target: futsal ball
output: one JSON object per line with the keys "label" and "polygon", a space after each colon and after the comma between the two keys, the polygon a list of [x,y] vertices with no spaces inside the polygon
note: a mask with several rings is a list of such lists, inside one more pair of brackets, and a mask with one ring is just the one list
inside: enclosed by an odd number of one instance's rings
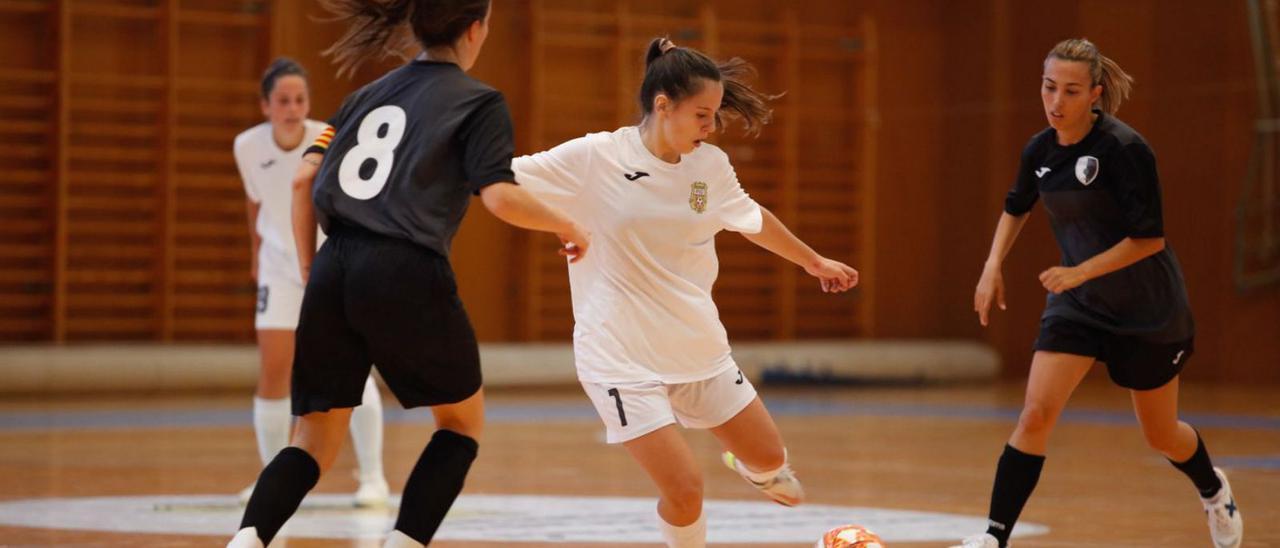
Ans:
{"label": "futsal ball", "polygon": [[882,548],[886,546],[878,535],[861,526],[849,524],[837,527],[830,530],[815,544],[813,548]]}

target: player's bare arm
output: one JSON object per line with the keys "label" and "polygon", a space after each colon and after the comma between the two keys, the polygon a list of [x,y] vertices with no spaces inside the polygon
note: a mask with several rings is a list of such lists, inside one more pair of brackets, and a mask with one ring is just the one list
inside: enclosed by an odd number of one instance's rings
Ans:
{"label": "player's bare arm", "polygon": [[314,257],[316,248],[316,221],[312,203],[312,191],[313,183],[324,155],[316,152],[305,154],[292,183],[292,202],[291,211],[292,225],[302,279],[304,283],[307,281],[311,263]]}
{"label": "player's bare arm", "polygon": [[512,225],[527,229],[555,233],[565,245],[559,252],[570,258],[570,262],[577,262],[585,256],[590,245],[590,235],[585,228],[572,220],[563,211],[540,201],[518,185],[512,184],[492,184],[481,189],[481,199],[486,208],[498,218]]}
{"label": "player's bare arm", "polygon": [[857,285],[859,278],[859,272],[843,263],[823,257],[793,234],[779,219],[766,208],[761,207],[762,221],[762,228],[759,233],[743,235],[750,241],[759,246],[804,268],[807,273],[819,279],[824,292],[844,292]]}
{"label": "player's bare arm", "polygon": [[989,322],[989,311],[993,300],[1002,311],[1006,309],[1004,282],[1002,275],[1002,264],[1030,214],[1015,216],[1006,212],[1002,214],[997,226],[990,252],[976,289],[974,299],[974,310],[978,313],[980,324],[986,326]]}

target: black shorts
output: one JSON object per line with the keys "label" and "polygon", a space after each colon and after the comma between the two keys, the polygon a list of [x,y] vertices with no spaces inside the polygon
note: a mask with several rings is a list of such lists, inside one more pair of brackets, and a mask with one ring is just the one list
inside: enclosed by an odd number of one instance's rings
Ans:
{"label": "black shorts", "polygon": [[1035,350],[1062,353],[1092,357],[1106,365],[1110,378],[1119,386],[1134,390],[1149,390],[1162,387],[1178,375],[1194,350],[1194,338],[1175,343],[1154,343],[1135,336],[1116,334],[1064,318],[1051,316],[1042,320],[1039,334],[1034,346]]}
{"label": "black shorts", "polygon": [[459,297],[448,258],[406,240],[378,235],[361,229],[334,225],[332,233],[315,257],[301,306],[292,374],[292,407],[294,415],[358,406],[370,368],[375,363],[384,381],[405,408],[455,403],[475,394],[481,386],[480,360],[474,332]]}

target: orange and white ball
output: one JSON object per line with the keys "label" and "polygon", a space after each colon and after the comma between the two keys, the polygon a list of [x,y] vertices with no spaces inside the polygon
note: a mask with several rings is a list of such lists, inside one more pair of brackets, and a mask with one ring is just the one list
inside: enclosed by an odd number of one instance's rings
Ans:
{"label": "orange and white ball", "polygon": [[837,527],[830,530],[816,543],[814,548],[882,548],[886,546],[879,536],[863,527],[851,524]]}

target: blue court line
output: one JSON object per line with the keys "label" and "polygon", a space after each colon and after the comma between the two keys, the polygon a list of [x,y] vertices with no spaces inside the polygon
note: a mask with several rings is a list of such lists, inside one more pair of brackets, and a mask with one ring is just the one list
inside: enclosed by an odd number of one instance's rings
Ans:
{"label": "blue court line", "polygon": [[[947,419],[1017,421],[1021,408],[923,404],[906,404],[826,402],[795,398],[765,398],[770,412],[776,416],[890,416]],[[1209,427],[1272,430],[1280,430],[1280,416],[1271,416],[1213,413],[1181,413],[1179,418],[1198,427]],[[1136,425],[1137,421],[1132,411],[1114,411],[1068,408],[1061,417],[1060,422],[1101,425]]]}
{"label": "blue court line", "polygon": [[[84,411],[0,411],[0,431],[36,431],[82,429],[128,429],[206,427],[238,427],[252,424],[251,412],[247,404],[245,409],[195,409]],[[829,401],[792,397],[765,398],[771,414],[777,417],[902,417],[947,420],[983,420],[1011,423],[1017,420],[1020,408],[924,404],[861,403]],[[588,401],[572,403],[508,404],[489,402],[485,413],[488,421],[498,423],[578,422],[595,422],[598,418]],[[1184,413],[1180,418],[1198,427],[1204,427],[1280,431],[1280,416],[1209,413]],[[1059,421],[1067,423],[1102,425],[1131,425],[1137,422],[1131,411],[1067,410]],[[431,423],[430,413],[422,409],[409,411],[389,406],[385,410],[386,421],[401,423]]]}
{"label": "blue court line", "polygon": [[1214,456],[1213,463],[1229,468],[1247,468],[1273,470],[1280,470],[1280,455],[1268,456],[1236,457],[1227,456],[1221,457]]}

